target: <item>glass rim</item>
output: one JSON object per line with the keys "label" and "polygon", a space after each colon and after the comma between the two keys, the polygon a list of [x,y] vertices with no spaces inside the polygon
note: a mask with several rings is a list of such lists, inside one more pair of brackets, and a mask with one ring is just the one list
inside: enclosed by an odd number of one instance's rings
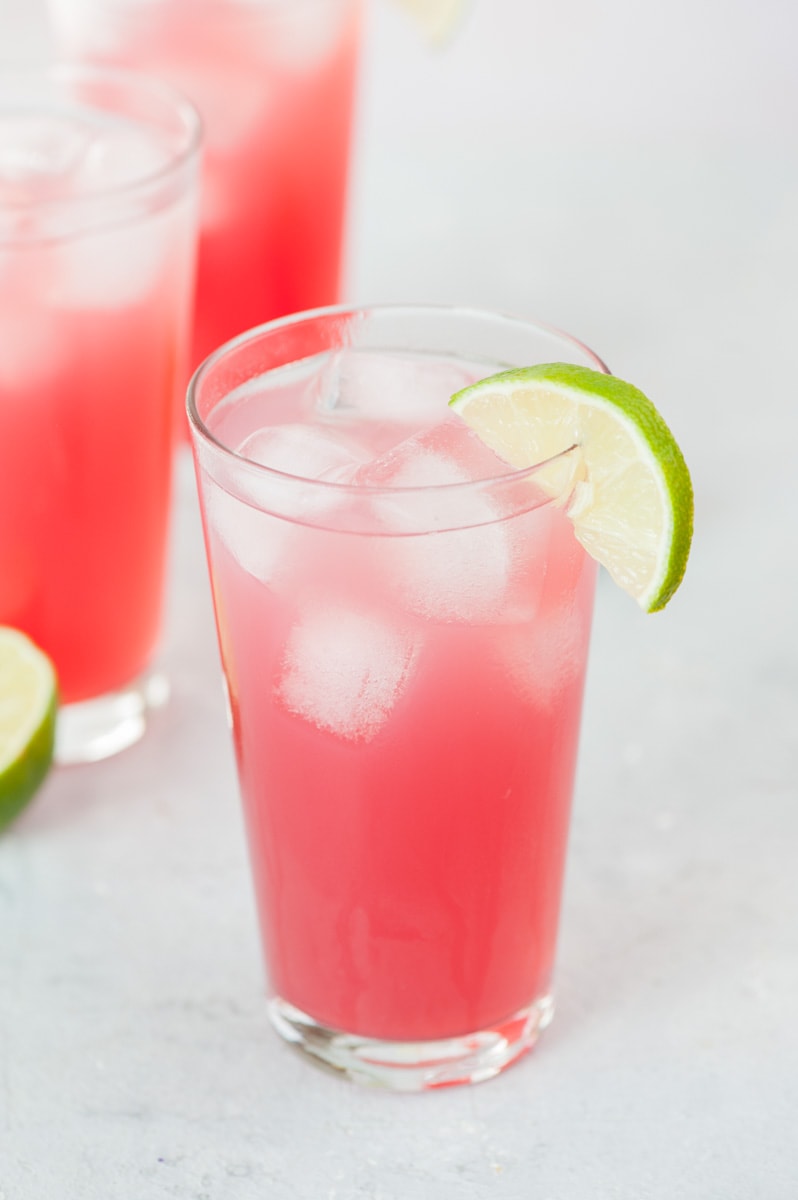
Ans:
{"label": "glass rim", "polygon": [[[163,105],[163,111],[177,118],[177,127],[181,133],[180,144],[170,149],[167,159],[157,168],[145,171],[131,179],[77,195],[18,201],[5,201],[0,193],[0,216],[88,211],[100,204],[123,200],[167,182],[200,154],[203,140],[203,123],[197,108],[181,90],[148,73],[123,67],[105,66],[61,60],[48,64],[11,66],[0,75],[0,116],[22,111],[30,106],[30,111],[45,113],[55,109],[56,93],[48,92],[47,87],[74,84],[106,84],[123,89],[128,95],[151,99]],[[118,110],[84,102],[85,109],[111,116]],[[42,241],[59,240],[72,234],[34,236],[22,240]],[[146,128],[146,122],[140,117],[119,111],[119,115]],[[15,244],[18,238],[4,238],[0,229],[0,244]],[[38,86],[42,89],[38,95],[33,91]]]}
{"label": "glass rim", "polygon": [[[330,494],[368,497],[428,494],[447,495],[528,479],[557,461],[566,462],[576,451],[575,443],[546,459],[527,467],[507,469],[496,474],[463,481],[418,485],[364,485],[338,481],[316,479],[279,470],[241,455],[216,436],[201,417],[197,408],[197,392],[205,379],[228,355],[266,335],[294,326],[327,317],[331,319],[361,315],[455,317],[509,324],[561,340],[590,360],[592,367],[604,374],[611,374],[610,369],[598,355],[577,338],[548,323],[500,311],[469,306],[427,303],[397,303],[355,304],[344,303],[305,310],[268,321],[245,331],[219,346],[195,369],[187,388],[186,409],[190,427],[209,450],[223,461],[253,479],[276,478],[291,485],[311,485]],[[277,370],[303,359],[293,359],[272,369]],[[554,497],[547,497],[540,504],[554,503]]]}

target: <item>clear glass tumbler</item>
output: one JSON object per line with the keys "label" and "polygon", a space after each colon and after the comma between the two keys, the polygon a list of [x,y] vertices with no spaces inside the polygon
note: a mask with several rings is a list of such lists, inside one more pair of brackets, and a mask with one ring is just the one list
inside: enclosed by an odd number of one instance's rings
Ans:
{"label": "clear glass tumbler", "polygon": [[165,680],[149,671],[161,618],[175,423],[175,392],[185,376],[196,244],[199,120],[190,103],[163,86],[130,74],[78,67],[62,67],[44,71],[6,72],[0,81],[0,622],[25,630],[53,659],[58,675],[61,704],[55,751],[60,762],[90,761],[116,753],[143,734],[149,707],[165,698]]}
{"label": "clear glass tumbler", "polygon": [[159,76],[185,92],[201,112],[204,138],[201,230],[192,362],[196,365],[222,342],[265,320],[318,305],[335,303],[339,298],[346,191],[362,0],[49,0],[59,49],[67,57],[130,67]]}
{"label": "clear glass tumbler", "polygon": [[322,309],[262,326],[219,349],[191,381],[188,405],[216,615],[271,994],[270,1017],[281,1035],[318,1060],[381,1087],[415,1090],[489,1078],[529,1049],[552,1015],[551,985],[596,567],[577,542],[561,505],[550,498],[571,477],[572,447],[540,468],[512,472],[446,409],[452,391],[503,368],[557,359],[606,369],[591,352],[561,333],[508,317],[456,308]]}

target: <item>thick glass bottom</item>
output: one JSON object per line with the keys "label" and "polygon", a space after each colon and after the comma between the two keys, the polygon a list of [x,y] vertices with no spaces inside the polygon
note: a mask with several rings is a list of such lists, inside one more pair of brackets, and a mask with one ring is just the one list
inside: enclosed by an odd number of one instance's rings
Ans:
{"label": "thick glass bottom", "polygon": [[457,1037],[427,1041],[387,1041],[350,1034],[327,1028],[279,997],[269,1001],[269,1014],[273,1025],[282,1037],[317,1063],[361,1083],[393,1091],[414,1092],[485,1081],[497,1075],[534,1047],[539,1035],[550,1023],[554,1010],[552,997],[544,996],[493,1027]]}
{"label": "thick glass bottom", "polygon": [[111,757],[137,742],[144,734],[150,713],[165,704],[169,695],[169,682],[163,674],[153,673],[141,677],[124,689],[85,701],[64,705],[59,709],[56,726],[55,761],[62,766],[99,761]]}

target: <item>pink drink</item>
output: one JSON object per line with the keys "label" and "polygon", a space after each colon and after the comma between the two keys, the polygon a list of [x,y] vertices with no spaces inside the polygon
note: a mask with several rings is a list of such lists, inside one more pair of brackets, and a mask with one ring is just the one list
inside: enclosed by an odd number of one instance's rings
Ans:
{"label": "pink drink", "polygon": [[197,104],[204,123],[204,180],[193,358],[194,366],[223,341],[271,317],[336,301],[340,289],[342,235],[361,0],[118,0],[50,0],[65,53],[95,61],[135,67],[171,81]]}
{"label": "pink drink", "polygon": [[[209,561],[275,1021],[281,1033],[332,1064],[399,1088],[486,1078],[526,1050],[547,1022],[595,575],[561,508],[546,502],[532,472],[513,474],[445,409],[449,394],[492,368],[448,356],[351,350],[257,377],[270,355],[268,335],[210,360],[198,382],[195,402],[212,437],[261,467],[228,460],[194,428]],[[302,325],[288,325],[276,354],[299,354]],[[253,378],[218,403],[227,371],[237,383],[252,370]],[[359,337],[355,321],[341,338]]]}
{"label": "pink drink", "polygon": [[[175,392],[185,369],[195,227],[196,123],[189,108],[156,88],[99,74],[66,71],[30,81],[15,100],[0,101],[0,622],[22,628],[55,660],[62,703],[67,705],[121,691],[145,670],[155,646],[160,625],[174,424]],[[67,753],[81,758],[79,746]]]}

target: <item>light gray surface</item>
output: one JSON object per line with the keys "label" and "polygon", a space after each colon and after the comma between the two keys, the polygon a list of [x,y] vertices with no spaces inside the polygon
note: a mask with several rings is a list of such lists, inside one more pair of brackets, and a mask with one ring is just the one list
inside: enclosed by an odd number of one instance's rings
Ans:
{"label": "light gray surface", "polygon": [[[0,847],[0,1200],[449,1200],[749,1200],[792,1200],[798,1194],[796,850],[798,843],[798,680],[794,345],[798,316],[798,162],[793,129],[798,89],[786,62],[797,31],[793,9],[781,3],[691,7],[675,3],[658,25],[629,0],[557,6],[557,13],[510,0],[482,0],[448,51],[429,56],[399,16],[373,4],[351,221],[349,296],[362,300],[417,299],[481,303],[548,319],[573,331],[658,400],[680,439],[696,478],[697,522],[694,555],[685,585],[666,613],[646,619],[604,579],[599,590],[559,959],[557,1018],[535,1053],[496,1082],[412,1099],[370,1093],[311,1069],[280,1044],[266,1025],[260,964],[190,468],[181,463],[163,662],[173,676],[174,698],[143,744],[105,765],[58,772]],[[0,48],[41,45],[3,0]]]}

